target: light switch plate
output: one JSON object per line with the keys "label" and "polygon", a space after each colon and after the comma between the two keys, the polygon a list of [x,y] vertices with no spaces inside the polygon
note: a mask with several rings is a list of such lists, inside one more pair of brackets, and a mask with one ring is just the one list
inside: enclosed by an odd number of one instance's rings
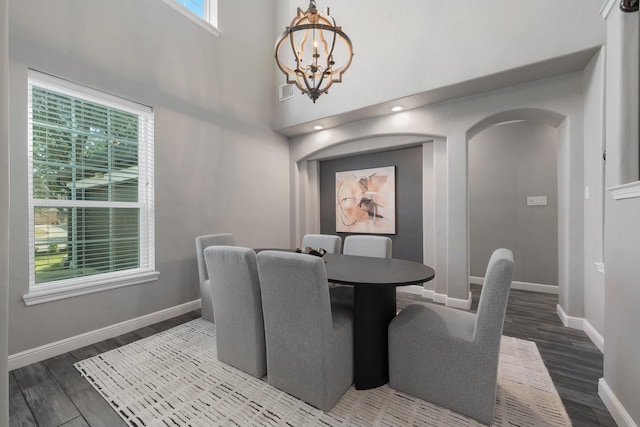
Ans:
{"label": "light switch plate", "polygon": [[547,204],[547,196],[528,196],[527,199],[527,206],[546,206]]}

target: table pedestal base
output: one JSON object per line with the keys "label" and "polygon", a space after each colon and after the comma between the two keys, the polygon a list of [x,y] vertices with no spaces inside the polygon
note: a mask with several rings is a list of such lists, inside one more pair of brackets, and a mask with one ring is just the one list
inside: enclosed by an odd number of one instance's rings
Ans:
{"label": "table pedestal base", "polygon": [[388,326],[390,322],[396,315],[396,287],[380,286],[356,286],[354,291],[354,380],[356,389],[361,390],[374,388],[386,384],[388,380]]}

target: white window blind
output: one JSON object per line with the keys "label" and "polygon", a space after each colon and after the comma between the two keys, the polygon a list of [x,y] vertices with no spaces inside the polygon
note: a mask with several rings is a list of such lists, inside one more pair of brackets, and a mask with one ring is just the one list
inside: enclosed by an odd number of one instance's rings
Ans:
{"label": "white window blind", "polygon": [[153,174],[153,113],[149,107],[32,71],[29,75],[29,106],[28,110],[29,150],[30,293],[44,293],[50,296],[58,291],[77,293],[77,289],[115,284],[122,285],[154,271]]}

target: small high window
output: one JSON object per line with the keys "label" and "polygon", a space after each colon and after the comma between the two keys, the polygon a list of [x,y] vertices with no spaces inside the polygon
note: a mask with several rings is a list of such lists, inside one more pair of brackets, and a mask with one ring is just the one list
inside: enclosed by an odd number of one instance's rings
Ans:
{"label": "small high window", "polygon": [[188,10],[203,19],[208,20],[208,1],[204,0],[175,0],[180,4]]}
{"label": "small high window", "polygon": [[217,28],[218,23],[217,14],[217,6],[218,0],[162,0],[166,3],[170,5],[187,17],[195,22],[199,25],[217,36],[217,35],[221,34]]}

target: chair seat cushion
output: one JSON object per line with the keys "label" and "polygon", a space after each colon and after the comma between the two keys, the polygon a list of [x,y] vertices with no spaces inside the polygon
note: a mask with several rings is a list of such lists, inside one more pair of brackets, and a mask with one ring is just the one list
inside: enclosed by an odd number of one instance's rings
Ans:
{"label": "chair seat cushion", "polygon": [[456,310],[451,308],[430,303],[413,303],[404,308],[393,321],[392,325],[400,333],[410,335],[422,332],[434,333],[467,341],[473,340],[476,317],[473,313],[461,310]]}

